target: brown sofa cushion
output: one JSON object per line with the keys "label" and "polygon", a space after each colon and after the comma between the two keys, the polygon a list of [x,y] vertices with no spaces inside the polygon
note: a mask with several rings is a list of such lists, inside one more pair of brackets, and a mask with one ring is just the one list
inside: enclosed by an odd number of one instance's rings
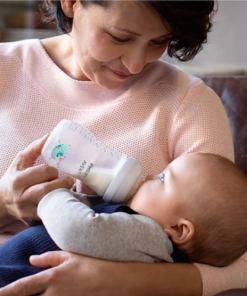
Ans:
{"label": "brown sofa cushion", "polygon": [[245,289],[234,289],[230,290],[224,291],[215,295],[216,296],[247,296],[247,290]]}
{"label": "brown sofa cushion", "polygon": [[247,77],[207,77],[203,79],[205,83],[215,91],[221,99],[226,111],[230,124],[233,137],[235,153],[235,161],[238,166],[247,174]]}

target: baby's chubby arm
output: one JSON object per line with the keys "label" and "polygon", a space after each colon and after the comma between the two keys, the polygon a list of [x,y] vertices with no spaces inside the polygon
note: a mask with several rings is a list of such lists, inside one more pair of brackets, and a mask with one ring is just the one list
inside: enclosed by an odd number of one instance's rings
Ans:
{"label": "baby's chubby arm", "polygon": [[57,189],[46,195],[41,201],[38,206],[38,214],[54,242],[63,250],[85,255],[102,259],[118,261],[167,262],[172,262],[170,255],[172,252],[172,246],[170,241],[160,225],[151,219],[147,217],[139,215],[131,215],[124,213],[118,212],[111,214],[97,214],[87,205],[78,199],[67,189]]}

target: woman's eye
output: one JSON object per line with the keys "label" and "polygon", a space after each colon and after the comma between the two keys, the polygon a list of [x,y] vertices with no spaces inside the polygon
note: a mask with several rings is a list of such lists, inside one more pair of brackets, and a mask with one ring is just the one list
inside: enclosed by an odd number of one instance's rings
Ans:
{"label": "woman's eye", "polygon": [[110,35],[113,39],[115,41],[119,43],[124,43],[130,40],[129,38],[125,39],[118,38],[115,36],[110,34]]}
{"label": "woman's eye", "polygon": [[167,45],[167,41],[166,40],[164,41],[159,41],[153,40],[152,39],[151,44],[155,46],[160,47]]}

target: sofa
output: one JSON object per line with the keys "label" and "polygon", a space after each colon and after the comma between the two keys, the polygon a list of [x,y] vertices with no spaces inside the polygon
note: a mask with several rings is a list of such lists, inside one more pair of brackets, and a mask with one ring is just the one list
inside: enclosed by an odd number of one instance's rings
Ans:
{"label": "sofa", "polygon": [[228,290],[217,294],[214,296],[247,296],[247,289],[231,289],[233,290]]}
{"label": "sofa", "polygon": [[226,111],[229,120],[234,142],[235,160],[236,164],[247,174],[247,77],[240,77],[207,77],[203,78],[204,83],[214,90],[218,95],[220,97]]}

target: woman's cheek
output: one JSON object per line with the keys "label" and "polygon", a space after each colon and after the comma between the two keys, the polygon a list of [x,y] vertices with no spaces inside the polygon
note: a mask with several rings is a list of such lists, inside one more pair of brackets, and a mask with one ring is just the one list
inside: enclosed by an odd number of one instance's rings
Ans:
{"label": "woman's cheek", "polygon": [[165,48],[153,49],[151,51],[149,55],[148,56],[148,60],[145,62],[150,63],[156,61],[162,56],[167,48],[166,46]]}
{"label": "woman's cheek", "polygon": [[119,48],[120,47],[112,43],[109,39],[110,38],[103,38],[97,39],[97,36],[96,39],[92,39],[91,46],[90,44],[89,52],[91,52],[91,56],[96,60],[102,62],[108,62],[117,58],[121,55]]}

